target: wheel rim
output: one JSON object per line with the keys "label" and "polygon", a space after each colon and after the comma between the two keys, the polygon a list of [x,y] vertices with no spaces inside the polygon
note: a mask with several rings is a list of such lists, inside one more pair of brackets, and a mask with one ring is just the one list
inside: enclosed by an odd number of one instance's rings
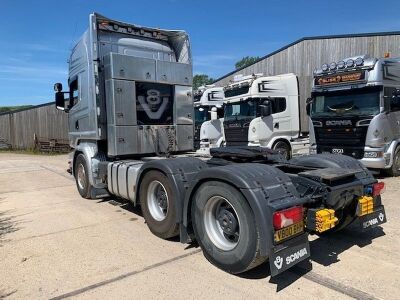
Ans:
{"label": "wheel rim", "polygon": [[77,179],[78,185],[81,190],[84,190],[86,187],[86,176],[85,169],[82,163],[80,163],[78,167],[77,174]]}
{"label": "wheel rim", "polygon": [[286,144],[280,143],[280,142],[275,145],[274,150],[275,150],[279,151],[282,156],[287,159],[290,157],[288,157],[289,151],[287,148]]}
{"label": "wheel rim", "polygon": [[400,153],[399,151],[395,157],[394,165],[395,167],[395,171],[397,171],[397,173],[400,169]]}
{"label": "wheel rim", "polygon": [[162,221],[166,218],[168,211],[169,204],[168,195],[165,188],[161,182],[155,180],[150,183],[147,194],[148,204],[148,208],[151,215],[154,219],[158,221]]}
{"label": "wheel rim", "polygon": [[207,202],[204,209],[203,220],[206,232],[213,244],[220,249],[226,251],[230,251],[236,247],[240,238],[240,220],[234,208],[226,198],[219,196],[212,196]]}

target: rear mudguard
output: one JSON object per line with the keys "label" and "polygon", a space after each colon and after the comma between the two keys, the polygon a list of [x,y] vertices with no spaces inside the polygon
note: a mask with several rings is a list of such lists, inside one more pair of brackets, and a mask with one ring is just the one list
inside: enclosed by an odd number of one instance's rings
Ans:
{"label": "rear mudguard", "polygon": [[296,157],[289,160],[289,164],[300,166],[315,168],[338,168],[351,169],[357,171],[356,178],[361,181],[364,186],[377,182],[370,171],[359,161],[351,157],[343,155],[333,154],[314,154],[312,155],[308,155]]}
{"label": "rear mudguard", "polygon": [[248,202],[254,214],[255,221],[259,230],[260,238],[260,254],[263,256],[269,256],[271,251],[273,251],[273,239],[272,216],[274,211],[302,204],[309,199],[300,198],[296,190],[289,177],[282,171],[274,167],[262,164],[252,163],[244,163],[242,164],[233,164],[224,166],[212,167],[201,170],[193,179],[192,183],[185,196],[183,208],[183,226],[181,226],[185,232],[190,231],[190,222],[191,206],[193,197],[200,185],[209,181],[220,181],[229,184],[238,189]]}
{"label": "rear mudguard", "polygon": [[177,158],[154,160],[145,163],[141,168],[137,177],[138,179],[136,185],[138,187],[136,190],[136,198],[135,205],[139,196],[139,189],[141,181],[146,173],[152,170],[156,170],[160,171],[166,175],[172,184],[173,193],[176,200],[176,217],[177,215],[176,223],[182,223],[182,217],[183,201],[185,198],[186,191],[196,174],[207,167],[205,162],[196,158],[190,157],[180,157]]}
{"label": "rear mudguard", "polygon": [[322,168],[335,167],[339,167],[349,169],[353,169],[368,170],[365,166],[357,160],[351,157],[342,155],[334,154],[310,154],[312,155],[299,156],[291,159],[289,162],[296,165],[308,167]]}

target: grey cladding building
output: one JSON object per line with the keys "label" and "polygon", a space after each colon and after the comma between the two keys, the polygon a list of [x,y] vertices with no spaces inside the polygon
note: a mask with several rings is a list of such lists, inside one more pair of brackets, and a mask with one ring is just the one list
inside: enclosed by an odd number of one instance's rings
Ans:
{"label": "grey cladding building", "polygon": [[[311,94],[312,78],[313,70],[325,63],[336,62],[344,58],[364,54],[368,54],[372,57],[384,57],[385,53],[389,53],[391,57],[400,57],[400,31],[394,32],[386,32],[342,35],[307,37],[298,40],[286,46],[263,57],[255,63],[244,68],[236,70],[216,80],[215,84],[221,86],[226,85],[236,74],[250,75],[254,73],[263,73],[266,75],[275,75],[287,73],[295,73],[299,79],[299,86],[301,98],[300,100],[303,104]],[[304,132],[308,131],[307,118],[302,118],[301,130]],[[305,115],[305,105],[301,105],[301,113]]]}

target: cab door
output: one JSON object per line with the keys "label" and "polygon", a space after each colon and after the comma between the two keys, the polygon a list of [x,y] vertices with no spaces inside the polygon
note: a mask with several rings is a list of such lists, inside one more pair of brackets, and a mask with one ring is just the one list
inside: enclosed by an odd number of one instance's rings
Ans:
{"label": "cab door", "polygon": [[392,128],[393,138],[391,139],[396,139],[400,138],[400,97],[396,96],[394,96],[394,91],[396,91],[396,87],[385,87],[384,90],[384,98],[389,104],[389,112],[387,115],[390,125],[391,130]]}
{"label": "cab door", "polygon": [[276,136],[288,135],[287,136],[292,135],[292,128],[291,124],[292,122],[290,112],[290,108],[287,104],[287,98],[283,97],[274,97],[269,99],[272,105],[272,115],[262,118],[262,123],[259,125],[264,128],[262,129],[264,137],[261,139],[268,140]]}

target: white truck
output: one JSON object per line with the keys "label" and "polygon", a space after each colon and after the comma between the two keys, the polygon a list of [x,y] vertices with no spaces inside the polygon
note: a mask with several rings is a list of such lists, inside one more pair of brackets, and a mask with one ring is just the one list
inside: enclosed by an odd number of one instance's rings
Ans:
{"label": "white truck", "polygon": [[223,103],[224,95],[222,87],[218,87],[214,85],[206,85],[204,86],[200,86],[197,90],[193,92],[195,119],[194,149],[198,149],[200,146],[200,133],[201,125],[205,122],[211,120],[217,119],[223,117]]}
{"label": "white truck", "polygon": [[300,116],[300,98],[298,88],[297,76],[293,74],[286,74],[274,76],[264,76],[260,74],[245,76],[236,76],[233,82],[224,87],[224,118],[220,120],[221,124],[216,121],[211,121],[204,124],[201,130],[201,148],[211,148],[223,145],[228,146],[244,145],[265,147],[278,150],[287,158],[308,153],[309,143],[307,133],[300,132],[300,118],[309,116]]}
{"label": "white truck", "polygon": [[[179,236],[182,243],[188,243],[196,239],[208,260],[223,270],[233,273],[244,272],[268,260],[272,277],[310,257],[308,233],[342,229],[354,221],[359,221],[363,229],[378,226],[386,221],[380,194],[382,186],[358,161],[350,157],[334,155],[314,155],[298,157],[288,161],[265,147],[230,147],[213,149],[209,158],[196,158],[193,153],[193,135],[192,64],[189,40],[186,32],[145,27],[112,20],[95,13],[90,15],[88,29],[73,49],[69,61],[68,91],[63,92],[61,83],[54,84],[56,107],[69,114],[69,140],[74,150],[71,154],[71,173],[75,179],[78,192],[84,198],[120,197],[140,206],[147,226],[157,236],[164,239]],[[65,94],[70,101],[66,107]]]}

